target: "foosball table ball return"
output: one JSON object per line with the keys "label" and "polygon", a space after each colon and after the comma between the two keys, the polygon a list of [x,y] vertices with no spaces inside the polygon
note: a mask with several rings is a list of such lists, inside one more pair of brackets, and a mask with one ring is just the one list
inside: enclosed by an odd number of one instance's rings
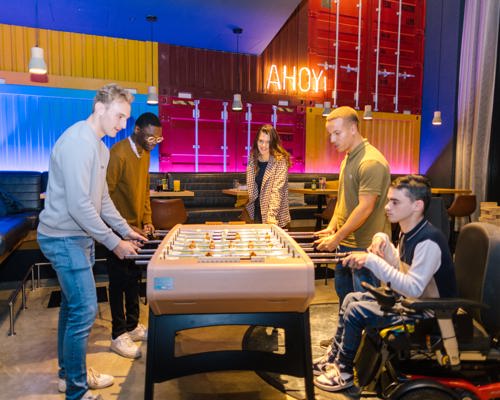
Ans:
{"label": "foosball table ball return", "polygon": [[[155,250],[140,250],[137,263],[147,264],[147,299],[150,307],[146,369],[145,399],[153,399],[154,384],[180,377],[203,372],[227,370],[245,370],[264,371],[303,377],[307,399],[314,399],[309,318],[309,306],[314,294],[314,262],[334,262],[334,255],[315,254],[311,244],[299,244],[285,231],[274,225],[177,225],[166,234]],[[248,349],[214,351],[179,356],[175,354],[177,332],[189,329],[222,325],[243,325],[269,327],[282,330],[284,334],[284,353],[278,353]],[[299,238],[310,236],[297,233]]]}

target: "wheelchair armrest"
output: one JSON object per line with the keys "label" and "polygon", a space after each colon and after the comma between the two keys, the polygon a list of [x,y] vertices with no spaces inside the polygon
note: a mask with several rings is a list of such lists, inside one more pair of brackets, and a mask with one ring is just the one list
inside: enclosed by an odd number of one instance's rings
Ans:
{"label": "wheelchair armrest", "polygon": [[406,307],[412,309],[416,311],[431,310],[438,310],[442,311],[447,310],[455,310],[459,308],[483,308],[488,307],[484,304],[471,300],[459,298],[428,298],[412,299],[406,298],[401,301],[401,304]]}

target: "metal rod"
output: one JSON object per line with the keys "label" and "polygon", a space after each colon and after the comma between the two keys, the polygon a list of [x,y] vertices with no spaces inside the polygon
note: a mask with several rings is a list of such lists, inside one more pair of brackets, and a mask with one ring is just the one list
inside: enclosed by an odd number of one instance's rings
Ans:
{"label": "metal rod", "polygon": [[312,259],[314,265],[315,264],[330,264],[337,263],[343,260],[341,259],[343,258],[328,258],[320,259],[322,258],[318,258],[316,259]]}
{"label": "metal rod", "polygon": [[340,5],[340,0],[335,0],[336,6],[336,29],[335,52],[335,65],[334,84],[333,97],[334,103],[333,107],[336,108],[338,107],[337,102],[337,88],[338,76],[339,62],[338,58],[339,36],[339,21],[340,13],[339,9]]}
{"label": "metal rod", "polygon": [[149,261],[140,260],[136,260],[135,263],[137,265],[148,265],[149,263]]}
{"label": "metal rod", "polygon": [[379,80],[379,64],[380,42],[380,35],[381,13],[381,0],[378,0],[378,6],[377,11],[378,15],[377,26],[377,37],[376,54],[375,83],[374,106],[374,111],[378,111],[378,102]]}
{"label": "metal rod", "polygon": [[147,260],[151,259],[152,255],[150,254],[131,254],[125,256],[124,259],[133,260],[142,260],[147,259]]}
{"label": "metal rod", "polygon": [[10,324],[8,336],[12,336],[16,334],[14,330],[14,315],[13,306],[14,306],[13,302],[9,302],[9,320]]}
{"label": "metal rod", "polygon": [[358,31],[357,54],[357,60],[356,81],[355,104],[355,109],[359,109],[359,96],[360,74],[360,66],[361,44],[361,35],[362,13],[362,0],[359,0],[358,7]]}
{"label": "metal rod", "polygon": [[139,254],[152,254],[156,252],[156,249],[138,249],[137,252]]}
{"label": "metal rod", "polygon": [[397,49],[397,51],[396,56],[397,54],[396,63],[396,67],[395,80],[396,78],[395,95],[394,101],[395,107],[394,112],[398,113],[398,105],[399,83],[399,79],[400,57],[400,44],[401,40],[402,8],[402,0],[399,0],[398,23]]}

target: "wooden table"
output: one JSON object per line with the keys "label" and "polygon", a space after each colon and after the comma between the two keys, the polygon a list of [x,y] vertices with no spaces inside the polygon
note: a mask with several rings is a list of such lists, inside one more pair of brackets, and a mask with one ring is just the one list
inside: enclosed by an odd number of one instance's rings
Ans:
{"label": "wooden table", "polygon": [[151,190],[150,193],[150,197],[153,198],[159,198],[180,197],[194,197],[194,192],[192,191],[187,190],[175,191],[159,191]]}
{"label": "wooden table", "polygon": [[[326,203],[326,196],[330,195],[331,196],[338,196],[338,188],[315,189],[305,188],[289,188],[289,192],[302,194],[309,195],[317,195],[317,214],[319,215],[323,212],[323,207]],[[322,221],[321,217],[316,217],[316,225],[315,230],[321,230],[322,225]]]}
{"label": "wooden table", "polygon": [[443,195],[454,195],[471,194],[472,190],[467,189],[453,188],[431,188],[432,195],[433,194],[434,194],[438,196]]}
{"label": "wooden table", "polygon": [[[339,193],[337,188],[319,189],[297,188],[289,188],[289,193],[295,193],[311,195],[316,195],[318,200],[317,201],[317,213],[321,214],[323,207],[326,203],[326,196],[331,195],[335,196]],[[232,188],[234,189],[224,189],[221,191],[225,194],[235,196],[237,197],[237,206],[242,201],[240,200],[248,198],[248,194],[247,190],[242,190]],[[321,218],[319,217],[316,222],[316,230],[321,230]]]}

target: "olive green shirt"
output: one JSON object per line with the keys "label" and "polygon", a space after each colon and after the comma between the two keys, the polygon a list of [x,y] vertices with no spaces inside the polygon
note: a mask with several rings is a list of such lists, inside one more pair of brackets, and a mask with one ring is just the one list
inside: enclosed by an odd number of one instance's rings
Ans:
{"label": "olive green shirt", "polygon": [[341,165],[339,180],[339,188],[337,204],[334,215],[337,220],[337,229],[343,226],[347,219],[359,202],[359,195],[368,194],[374,194],[378,196],[374,210],[362,226],[344,238],[340,245],[356,248],[367,248],[371,243],[373,235],[378,232],[384,232],[390,235],[390,224],[386,217],[384,208],[387,201],[387,194],[391,179],[390,175],[389,164],[381,152],[369,143],[367,139],[363,139],[362,143],[345,156]]}
{"label": "olive green shirt", "polygon": [[151,224],[150,189],[149,171],[150,159],[150,153],[143,150],[139,159],[132,149],[129,139],[126,138],[113,145],[110,151],[110,158],[107,171],[107,180],[110,197],[121,215],[126,219],[129,224],[142,229],[145,224]]}

